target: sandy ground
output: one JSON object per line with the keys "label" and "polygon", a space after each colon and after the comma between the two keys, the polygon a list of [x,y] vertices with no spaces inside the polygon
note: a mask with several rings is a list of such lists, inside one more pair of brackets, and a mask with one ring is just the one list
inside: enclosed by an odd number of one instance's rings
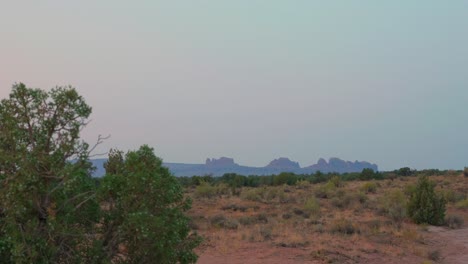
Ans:
{"label": "sandy ground", "polygon": [[433,250],[439,250],[440,254],[440,263],[455,264],[464,264],[468,263],[468,228],[458,229],[454,230],[443,227],[436,227],[430,226],[429,231],[428,242]]}
{"label": "sandy ground", "polygon": [[[286,248],[265,243],[246,243],[244,247],[238,248],[235,253],[227,253],[217,252],[212,248],[207,248],[201,252],[198,263],[203,264],[216,264],[220,263],[227,264],[258,264],[262,263],[277,264],[312,263],[326,263],[325,259],[316,258],[309,253],[313,250],[309,248]],[[432,251],[438,251],[439,259],[433,263],[454,264],[468,264],[468,228],[458,229],[454,230],[443,227],[438,227],[430,226],[425,234],[425,242]],[[346,255],[342,255],[341,263],[374,263],[378,264],[385,263],[420,263],[425,259],[411,254],[390,259],[384,257],[378,254],[368,254],[359,260],[355,259],[346,259]],[[340,257],[340,252],[328,252],[328,253]]]}

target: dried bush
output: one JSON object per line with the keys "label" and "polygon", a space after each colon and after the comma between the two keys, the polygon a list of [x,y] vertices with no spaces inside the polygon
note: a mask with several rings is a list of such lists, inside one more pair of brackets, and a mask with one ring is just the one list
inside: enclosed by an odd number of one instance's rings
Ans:
{"label": "dried bush", "polygon": [[237,229],[239,224],[239,222],[235,219],[231,219],[227,218],[223,215],[219,214],[221,215],[216,215],[210,218],[210,224],[216,227],[230,229]]}
{"label": "dried bush", "polygon": [[367,193],[376,193],[377,188],[377,184],[375,182],[371,181],[372,182],[367,182],[362,185],[361,188],[360,188],[362,192]]}
{"label": "dried bush", "polygon": [[380,200],[380,210],[386,215],[394,222],[398,224],[406,217],[406,209],[407,203],[406,198],[402,191],[398,190],[394,190],[384,194],[384,195]]}
{"label": "dried bush", "polygon": [[308,199],[307,199],[304,205],[303,209],[308,213],[314,215],[319,215],[320,213],[320,205],[317,199],[313,197],[312,197]]}
{"label": "dried bush", "polygon": [[341,218],[332,222],[331,226],[330,227],[330,232],[335,233],[348,234],[346,235],[357,233],[359,233],[359,229],[357,227],[351,220],[343,218]]}
{"label": "dried bush", "polygon": [[462,227],[464,223],[464,218],[458,215],[448,215],[445,220],[445,225],[453,229],[457,229]]}

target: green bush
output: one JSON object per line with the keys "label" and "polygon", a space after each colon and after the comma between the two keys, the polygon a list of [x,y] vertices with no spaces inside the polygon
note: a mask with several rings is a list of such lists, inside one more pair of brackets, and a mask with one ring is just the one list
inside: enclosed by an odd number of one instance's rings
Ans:
{"label": "green bush", "polygon": [[343,187],[344,185],[344,183],[340,176],[333,176],[328,182],[328,184],[331,184],[338,188],[339,187]]}
{"label": "green bush", "polygon": [[216,196],[216,187],[211,185],[210,183],[204,182],[203,181],[196,187],[195,192],[195,196],[199,198],[210,198]]}
{"label": "green bush", "polygon": [[367,182],[362,185],[360,189],[362,189],[360,190],[366,193],[376,193],[377,188],[377,184],[376,183],[372,181],[373,182]]}
{"label": "green bush", "polygon": [[445,209],[446,202],[442,196],[438,195],[435,191],[435,183],[431,181],[425,176],[421,176],[418,180],[415,191],[410,195],[410,199],[407,208],[407,212],[410,217],[415,222],[419,224],[424,223],[435,225],[441,225],[444,223],[445,213],[446,207]]}
{"label": "green bush", "polygon": [[256,201],[261,201],[262,199],[262,189],[265,189],[263,188],[251,188],[249,189],[243,189],[240,195],[241,198],[245,200]]}
{"label": "green bush", "polygon": [[400,223],[406,216],[406,210],[407,202],[405,196],[401,190],[394,190],[387,192],[381,199],[380,208],[393,222]]}
{"label": "green bush", "polygon": [[317,199],[313,197],[307,199],[304,205],[304,211],[305,211],[310,214],[314,215],[318,215],[320,212],[320,205]]}
{"label": "green bush", "polygon": [[[102,180],[98,197],[102,204],[108,204],[110,209],[101,211],[102,217],[99,236],[101,245],[98,249],[103,255],[100,260],[92,263],[110,263],[122,257],[120,252],[113,245],[124,245],[128,251],[124,257],[127,263],[150,263],[157,259],[159,263],[195,263],[198,256],[192,251],[201,241],[199,236],[191,234],[189,226],[190,219],[184,214],[191,206],[191,200],[184,197],[183,190],[176,177],[171,174],[167,168],[162,166],[162,160],[155,156],[153,149],[145,145],[135,151],[130,151],[123,157],[121,152],[110,152],[109,157],[109,162],[106,167],[106,174]],[[121,171],[109,171],[108,168],[114,168],[121,167]]]}
{"label": "green bush", "polygon": [[281,185],[285,184],[290,185],[295,185],[298,180],[297,176],[293,173],[283,172],[273,178],[273,184],[276,185]]}

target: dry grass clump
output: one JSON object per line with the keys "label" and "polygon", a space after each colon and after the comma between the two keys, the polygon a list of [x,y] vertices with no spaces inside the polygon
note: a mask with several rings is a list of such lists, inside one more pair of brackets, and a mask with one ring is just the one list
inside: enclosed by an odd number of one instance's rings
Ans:
{"label": "dry grass clump", "polygon": [[402,191],[397,189],[395,190],[391,190],[385,193],[383,197],[380,198],[380,211],[390,218],[394,223],[398,225],[404,220],[406,216],[406,212],[407,200],[405,196]]}
{"label": "dry grass clump", "polygon": [[352,221],[348,219],[342,218],[340,218],[333,221],[330,227],[330,232],[333,233],[339,233],[348,235],[361,232],[360,231],[358,225]]}
{"label": "dry grass clump", "polygon": [[308,199],[307,199],[305,203],[303,208],[306,213],[317,216],[320,214],[320,206],[319,202],[316,198],[312,197]]}
{"label": "dry grass clump", "polygon": [[194,194],[196,198],[211,198],[216,197],[222,195],[226,195],[230,193],[230,191],[229,187],[225,184],[221,184],[214,186],[209,183],[205,182],[201,182],[196,188]]}
{"label": "dry grass clump", "polygon": [[377,187],[377,185],[374,181],[370,181],[363,184],[360,189],[361,189],[361,191],[367,194],[370,193],[376,193],[378,185]]}
{"label": "dry grass clump", "polygon": [[457,229],[462,227],[464,223],[464,218],[459,215],[448,215],[445,220],[445,224],[452,229]]}
{"label": "dry grass clump", "polygon": [[463,200],[462,200],[456,203],[455,206],[456,208],[461,209],[468,209],[468,198]]}

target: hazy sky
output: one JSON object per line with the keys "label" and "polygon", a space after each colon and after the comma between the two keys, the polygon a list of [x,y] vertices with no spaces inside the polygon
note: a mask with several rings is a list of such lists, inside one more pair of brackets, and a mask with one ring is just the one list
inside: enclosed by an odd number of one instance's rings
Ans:
{"label": "hazy sky", "polygon": [[320,158],[338,157],[348,160],[365,160],[376,163],[384,170],[408,166],[414,168],[449,168],[460,169],[468,165],[468,1],[324,1],[240,1],[202,1],[18,1],[0,0],[0,98],[6,98],[14,82],[23,82],[29,86],[48,89],[56,85],[74,85],[93,108],[92,122],[84,132],[83,137],[92,143],[100,133],[113,135],[101,148],[133,149],[145,143],[155,147],[157,155],[169,162],[203,163],[206,157],[227,156],[244,165],[263,166],[275,157],[286,156],[306,167]]}

